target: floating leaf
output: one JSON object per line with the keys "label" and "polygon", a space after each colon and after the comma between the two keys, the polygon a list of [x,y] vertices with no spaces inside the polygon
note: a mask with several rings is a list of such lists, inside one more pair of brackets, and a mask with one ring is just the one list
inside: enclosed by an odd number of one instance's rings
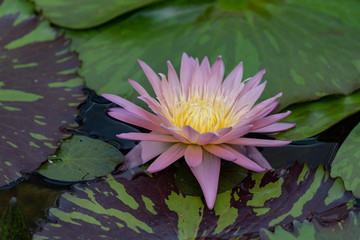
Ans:
{"label": "floating leaf", "polygon": [[77,29],[94,27],[110,20],[120,15],[155,2],[160,0],[134,0],[130,1],[126,0],[104,0],[106,1],[88,0],[77,1],[65,0],[52,1],[42,0],[31,0],[36,4],[37,10],[41,12],[48,20],[55,24],[63,27]]}
{"label": "floating leaf", "polygon": [[58,146],[60,140],[69,135],[58,129],[61,125],[73,123],[76,108],[83,96],[81,92],[82,80],[78,78],[76,72],[79,62],[75,53],[69,52],[69,42],[62,37],[57,37],[56,33],[47,22],[36,19],[31,13],[31,4],[17,0],[4,0],[0,6],[0,120],[1,131],[0,136],[0,186],[8,184],[22,176],[22,172],[30,172],[39,167],[49,154],[53,153]]}
{"label": "floating leaf", "polygon": [[302,223],[294,221],[293,225],[294,227],[294,231],[290,232],[279,226],[275,226],[275,233],[271,232],[265,229],[260,232],[261,238],[263,240],[300,240],[304,239],[309,240],[327,240],[350,239],[357,239],[360,235],[360,230],[359,226],[360,218],[359,213],[350,212],[348,217],[340,222],[336,222],[328,224],[328,226],[324,226],[317,221],[316,219],[311,222],[306,220]]}
{"label": "floating leaf", "polygon": [[359,174],[360,168],[360,150],[359,146],[360,142],[360,124],[358,124],[346,139],[340,148],[332,164],[331,175],[333,177],[340,176],[344,180],[344,184],[346,189],[351,190],[356,197],[360,197],[360,178]]}
{"label": "floating leaf", "polygon": [[24,240],[31,239],[31,235],[25,223],[23,213],[18,204],[16,198],[12,198],[6,211],[2,216],[0,220],[0,239],[4,240],[7,239],[19,239]]}
{"label": "floating leaf", "polygon": [[314,136],[324,131],[328,128],[336,123],[357,112],[360,110],[360,91],[358,91],[348,96],[333,96],[325,97],[315,102],[303,103],[290,106],[288,109],[292,111],[289,117],[285,118],[287,122],[296,122],[296,127],[277,135],[276,138],[283,139],[299,140]]}
{"label": "floating leaf", "polygon": [[183,195],[176,186],[175,173],[175,168],[171,167],[154,175],[143,173],[136,174],[132,180],[123,179],[121,175],[108,176],[107,180],[75,185],[73,192],[63,194],[59,200],[59,207],[50,209],[49,216],[51,222],[43,223],[41,231],[35,234],[34,239],[63,239],[76,238],[115,239],[120,236],[124,239],[191,239],[205,237],[212,238],[230,239],[245,234],[244,239],[256,234],[260,228],[268,228],[278,224],[289,224],[294,220],[302,221],[316,217],[325,222],[335,221],[344,217],[354,203],[351,193],[344,190],[340,179],[332,179],[322,167],[312,170],[305,166],[295,165],[290,170],[282,169],[260,173],[252,173],[238,186],[229,191],[218,194],[216,203],[213,211],[209,211],[200,197]]}
{"label": "floating leaf", "polygon": [[354,23],[350,23],[347,17],[344,21],[339,13],[360,11],[360,3],[347,0],[340,2],[333,0],[318,2],[318,8],[326,11],[309,7],[312,3],[308,1],[301,3],[297,0],[284,1],[280,0],[266,1],[202,1],[194,4],[189,8],[188,3],[180,1],[168,1],[155,7],[143,9],[121,21],[116,21],[95,31],[86,32],[68,32],[68,35],[76,40],[75,47],[84,63],[79,74],[85,77],[88,86],[100,93],[114,93],[135,101],[137,95],[127,81],[128,77],[137,81],[148,89],[150,85],[137,63],[138,58],[150,64],[156,72],[167,73],[165,61],[170,59],[178,69],[182,52],[201,58],[207,55],[212,61],[222,54],[228,73],[239,61],[244,60],[245,77],[251,76],[264,67],[268,70],[265,76],[269,81],[263,97],[267,98],[279,92],[285,93],[280,102],[282,107],[296,102],[316,99],[331,94],[349,94],[360,87],[360,52],[352,50],[360,48],[360,34],[358,18],[352,19]]}
{"label": "floating leaf", "polygon": [[66,140],[62,142],[60,150],[54,155],[48,157],[48,161],[37,171],[44,176],[53,180],[64,181],[79,181],[93,179],[93,178],[106,175],[114,170],[115,166],[119,164],[123,161],[123,156],[120,151],[113,146],[100,140],[93,139],[88,137],[80,136],[73,136],[72,139]]}

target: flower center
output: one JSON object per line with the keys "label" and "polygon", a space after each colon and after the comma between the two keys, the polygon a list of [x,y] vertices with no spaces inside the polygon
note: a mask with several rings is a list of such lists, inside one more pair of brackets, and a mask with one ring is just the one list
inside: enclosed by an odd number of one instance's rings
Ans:
{"label": "flower center", "polygon": [[229,106],[226,106],[224,102],[219,99],[213,98],[208,99],[206,98],[194,97],[187,100],[178,102],[174,107],[171,115],[169,119],[173,124],[173,125],[181,128],[186,125],[188,125],[200,133],[211,132],[215,132],[220,129],[230,126],[229,119],[226,115],[229,110]]}

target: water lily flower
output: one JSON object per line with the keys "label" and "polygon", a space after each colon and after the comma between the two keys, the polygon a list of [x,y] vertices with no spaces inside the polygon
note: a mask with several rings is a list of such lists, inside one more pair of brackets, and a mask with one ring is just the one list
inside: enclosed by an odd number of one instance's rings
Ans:
{"label": "water lily flower", "polygon": [[179,159],[183,157],[198,181],[202,189],[208,208],[213,209],[216,198],[221,163],[221,159],[229,161],[256,172],[261,172],[272,167],[255,147],[281,146],[286,145],[291,141],[286,141],[250,138],[243,136],[249,133],[271,133],[286,130],[296,125],[292,123],[276,123],[280,120],[288,116],[291,111],[269,115],[276,107],[281,93],[256,105],[255,104],[265,88],[266,82],[260,83],[265,70],[242,82],[243,68],[242,62],[223,80],[224,70],[224,64],[220,55],[211,67],[206,56],[200,64],[198,60],[183,53],[179,78],[172,64],[168,61],[168,76],[161,74],[157,75],[148,65],[139,60],[139,64],[145,73],[156,95],[156,99],[150,96],[142,86],[133,80],[128,81],[140,95],[139,98],[149,106],[153,113],[149,112],[129,101],[116,95],[108,94],[102,94],[106,98],[124,108],[111,108],[109,115],[116,119],[150,130],[150,133],[123,133],[116,136],[120,138],[132,140],[141,140],[141,142],[126,155],[125,161],[122,167],[127,169],[143,164],[157,156],[156,160],[146,169],[150,173],[161,171]]}

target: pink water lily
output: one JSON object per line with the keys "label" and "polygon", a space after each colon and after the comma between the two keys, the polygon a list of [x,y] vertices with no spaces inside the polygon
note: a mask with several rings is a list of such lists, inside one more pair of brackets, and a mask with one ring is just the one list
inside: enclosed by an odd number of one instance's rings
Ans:
{"label": "pink water lily", "polygon": [[247,133],[269,133],[282,131],[294,127],[294,123],[276,123],[280,120],[288,116],[291,111],[269,115],[276,107],[281,93],[256,105],[255,104],[265,88],[266,81],[260,84],[265,69],[250,78],[242,82],[243,66],[241,62],[223,81],[224,65],[220,55],[211,67],[206,56],[199,65],[199,60],[188,56],[184,53],[182,57],[180,73],[180,80],[171,63],[168,60],[168,76],[161,74],[157,75],[148,65],[139,60],[141,66],[152,86],[156,95],[156,99],[152,98],[140,84],[132,80],[128,81],[141,96],[137,97],[148,104],[153,113],[149,112],[129,101],[116,95],[108,94],[102,94],[106,98],[124,108],[111,108],[109,115],[119,120],[150,130],[150,133],[124,133],[116,136],[123,139],[140,140],[142,141],[126,155],[123,168],[131,168],[143,164],[157,156],[155,161],[148,167],[147,171],[152,173],[162,170],[184,156],[185,160],[201,186],[208,208],[212,209],[215,203],[219,178],[221,159],[229,161],[256,172],[261,172],[272,167],[255,147],[270,147],[287,145],[291,141],[269,140],[244,137]]}

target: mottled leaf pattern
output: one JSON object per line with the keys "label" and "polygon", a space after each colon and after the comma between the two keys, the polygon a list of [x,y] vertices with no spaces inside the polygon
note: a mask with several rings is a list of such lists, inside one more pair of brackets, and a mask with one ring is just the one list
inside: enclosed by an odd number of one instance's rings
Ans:
{"label": "mottled leaf pattern", "polygon": [[350,212],[349,216],[345,219],[341,221],[328,224],[325,226],[321,224],[316,220],[310,222],[306,220],[301,223],[297,221],[293,222],[294,231],[290,232],[279,226],[275,226],[275,232],[271,232],[267,230],[262,230],[260,234],[262,240],[320,240],[359,239],[360,234],[360,230],[359,226],[360,222],[360,217],[358,212]]}
{"label": "mottled leaf pattern", "polygon": [[258,232],[260,228],[267,228],[280,224],[289,224],[294,220],[311,219],[315,217],[322,219],[324,222],[333,221],[347,213],[354,203],[351,193],[344,191],[341,179],[331,179],[328,173],[320,167],[314,171],[305,166],[295,165],[290,170],[282,169],[260,173],[252,173],[238,186],[229,191],[218,194],[214,211],[209,211],[200,197],[190,196],[184,196],[176,186],[174,175],[176,171],[173,167],[153,175],[144,173],[136,174],[131,181],[124,179],[121,175],[108,177],[105,181],[98,181],[82,185],[76,185],[73,192],[63,194],[59,200],[59,207],[50,209],[49,215],[51,222],[43,224],[41,231],[35,234],[34,239],[71,239],[75,237],[85,239],[89,238],[98,239],[116,239],[120,236],[124,239],[193,239],[197,237],[215,237],[223,239],[228,239],[245,234],[244,239]]}
{"label": "mottled leaf pattern", "polygon": [[46,22],[38,20],[30,12],[28,4],[21,1],[6,0],[0,6],[0,125],[1,129],[0,138],[0,186],[6,185],[22,176],[22,172],[30,172],[39,167],[40,163],[46,160],[47,155],[54,153],[61,139],[68,135],[58,128],[65,124],[71,124],[76,113],[76,108],[83,96],[81,92],[82,80],[77,77],[76,72],[79,62],[75,53],[69,52],[68,46],[70,42],[62,37],[56,37],[56,33]]}
{"label": "mottled leaf pattern", "polygon": [[72,139],[63,141],[60,150],[54,155],[48,157],[48,161],[37,170],[42,175],[53,180],[64,181],[78,181],[87,180],[106,175],[114,170],[116,165],[120,164],[123,160],[123,156],[120,151],[113,146],[100,140],[93,139],[83,136],[74,136]]}
{"label": "mottled leaf pattern", "polygon": [[37,9],[50,21],[55,24],[64,27],[77,29],[94,27],[110,20],[120,15],[155,2],[159,1],[161,0],[134,0],[130,1],[126,0],[104,0],[100,1],[96,0],[80,0],[75,1],[71,0],[59,0],[55,1],[41,0],[32,0],[36,5]]}
{"label": "mottled leaf pattern", "polygon": [[245,77],[251,76],[263,68],[268,69],[265,78],[269,81],[263,99],[272,96],[279,92],[284,92],[281,102],[282,106],[301,101],[309,100],[336,93],[348,94],[360,87],[360,53],[352,50],[360,47],[360,30],[336,14],[338,8],[345,12],[360,11],[360,3],[348,0],[340,3],[336,0],[325,1],[318,3],[319,7],[327,9],[329,11],[319,11],[293,0],[289,1],[276,0],[272,1],[225,1],[201,3],[195,3],[190,7],[186,4],[167,2],[156,7],[144,9],[122,21],[115,21],[97,31],[68,33],[81,44],[74,45],[83,61],[81,72],[90,88],[95,89],[100,93],[116,93],[133,101],[137,95],[127,82],[128,78],[138,81],[148,89],[149,85],[137,62],[138,58],[150,64],[156,72],[167,73],[165,61],[170,59],[178,69],[182,52],[201,58],[207,55],[213,62],[218,55],[222,55],[228,72],[240,61],[244,61]]}
{"label": "mottled leaf pattern", "polygon": [[344,180],[344,184],[346,189],[351,190],[356,197],[360,197],[360,147],[359,149],[360,143],[360,124],[358,124],[349,135],[341,146],[332,164],[331,175],[332,177],[336,177],[340,176]]}

